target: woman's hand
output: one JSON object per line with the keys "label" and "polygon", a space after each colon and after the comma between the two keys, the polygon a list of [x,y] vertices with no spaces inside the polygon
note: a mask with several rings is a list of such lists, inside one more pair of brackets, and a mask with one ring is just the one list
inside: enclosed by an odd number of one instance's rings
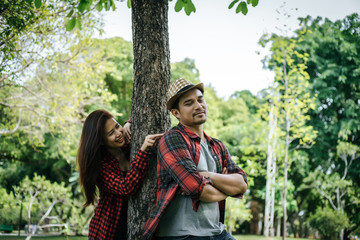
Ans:
{"label": "woman's hand", "polygon": [[151,134],[153,135],[148,135],[146,136],[143,144],[140,149],[143,151],[147,151],[152,147],[155,145],[156,141],[162,137],[164,135],[162,134]]}
{"label": "woman's hand", "polygon": [[130,143],[131,141],[131,124],[130,122],[126,122],[124,126],[123,125],[123,130],[126,142]]}

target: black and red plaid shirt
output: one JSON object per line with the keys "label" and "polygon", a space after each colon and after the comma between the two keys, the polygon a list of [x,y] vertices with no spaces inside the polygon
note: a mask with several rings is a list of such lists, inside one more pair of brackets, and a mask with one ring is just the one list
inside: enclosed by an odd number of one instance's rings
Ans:
{"label": "black and red plaid shirt", "polygon": [[[99,199],[94,211],[94,215],[90,222],[88,239],[93,240],[97,240],[126,239],[126,235],[119,233],[119,229],[126,229],[127,207],[128,196],[133,194],[138,190],[145,175],[149,164],[149,157],[150,153],[143,151],[139,149],[131,164],[131,169],[128,171],[121,171],[119,165],[119,161],[114,158],[111,154],[107,153],[101,161],[101,167],[97,186],[99,190]],[[129,155],[130,145],[127,145],[122,148],[128,157]]]}
{"label": "black and red plaid shirt", "polygon": [[[155,233],[161,217],[164,212],[176,195],[176,191],[181,191],[187,195],[192,199],[192,204],[194,211],[198,210],[200,203],[199,198],[205,184],[209,182],[206,178],[200,175],[197,171],[197,166],[200,156],[200,137],[183,125],[179,124],[166,133],[159,141],[158,148],[157,176],[158,182],[157,197],[156,206],[150,217],[145,224],[143,228],[144,231],[143,236],[147,239],[151,239]],[[237,173],[242,175],[247,182],[246,175],[243,170],[238,167],[232,159],[225,145],[219,140],[209,137],[204,133],[207,140],[211,148],[211,151],[216,163],[216,172],[220,174],[225,166],[228,170],[228,174]],[[219,202],[220,216],[220,221],[224,222],[225,200]],[[242,194],[232,197],[242,198]]]}

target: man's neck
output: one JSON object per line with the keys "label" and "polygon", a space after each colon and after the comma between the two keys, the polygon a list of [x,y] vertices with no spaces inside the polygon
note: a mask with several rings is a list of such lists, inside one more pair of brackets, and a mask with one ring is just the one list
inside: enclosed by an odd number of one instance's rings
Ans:
{"label": "man's neck", "polygon": [[184,124],[182,124],[188,128],[201,138],[202,141],[205,141],[205,138],[203,130],[203,124],[194,126],[189,126]]}

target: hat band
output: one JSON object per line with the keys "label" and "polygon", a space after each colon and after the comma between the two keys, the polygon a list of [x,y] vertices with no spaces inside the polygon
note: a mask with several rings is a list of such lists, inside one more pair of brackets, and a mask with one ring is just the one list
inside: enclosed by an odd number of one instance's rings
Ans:
{"label": "hat band", "polygon": [[190,88],[194,86],[195,85],[191,84],[189,85],[188,85],[180,89],[177,93],[178,94],[185,91]]}

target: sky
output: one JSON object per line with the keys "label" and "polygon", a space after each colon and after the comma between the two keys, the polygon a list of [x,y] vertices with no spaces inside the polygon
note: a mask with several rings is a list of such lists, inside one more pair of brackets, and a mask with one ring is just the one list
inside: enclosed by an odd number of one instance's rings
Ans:
{"label": "sky", "polygon": [[[258,6],[254,7],[250,6],[246,17],[242,13],[236,14],[234,9],[227,9],[232,0],[225,1],[217,0],[193,0],[197,11],[188,17],[183,10],[175,13],[174,7],[176,0],[172,0],[169,4],[169,28],[170,62],[177,62],[187,58],[193,59],[200,73],[200,81],[213,87],[219,97],[227,98],[236,91],[249,90],[254,94],[269,86],[274,77],[273,73],[263,68],[262,59],[269,54],[268,50],[261,47],[258,42],[262,35],[274,33],[290,35],[299,25],[298,17],[305,17],[309,15],[314,18],[318,16],[335,21],[355,12],[360,13],[360,0],[259,0]],[[126,2],[119,3],[115,12],[111,11],[105,13],[105,38],[117,36],[132,42],[131,21],[131,10],[126,7]]]}

